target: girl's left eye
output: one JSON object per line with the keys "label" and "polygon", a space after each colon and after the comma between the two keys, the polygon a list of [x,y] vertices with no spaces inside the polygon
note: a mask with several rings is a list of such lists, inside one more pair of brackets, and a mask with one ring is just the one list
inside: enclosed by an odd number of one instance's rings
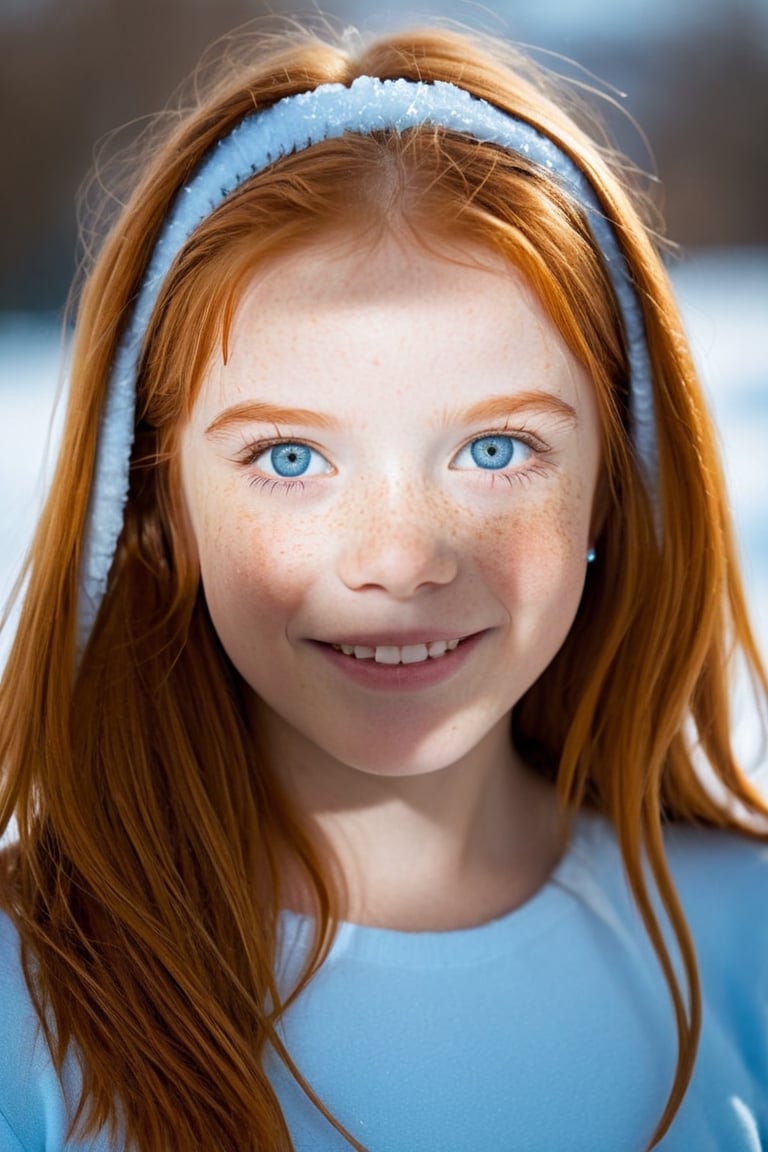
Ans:
{"label": "girl's left eye", "polygon": [[296,441],[284,441],[271,445],[252,457],[250,463],[271,479],[282,479],[289,480],[310,477],[330,472],[332,468],[328,461],[315,449],[304,443]]}
{"label": "girl's left eye", "polygon": [[518,437],[500,433],[493,433],[476,438],[463,447],[453,460],[453,468],[468,469],[478,468],[491,471],[500,471],[512,465],[522,465],[534,455],[534,449]]}

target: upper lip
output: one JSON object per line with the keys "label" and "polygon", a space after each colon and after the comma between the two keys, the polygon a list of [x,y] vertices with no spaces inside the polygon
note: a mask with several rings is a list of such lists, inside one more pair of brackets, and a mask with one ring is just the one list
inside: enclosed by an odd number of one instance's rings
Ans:
{"label": "upper lip", "polygon": [[432,629],[408,630],[395,633],[360,633],[354,632],[330,639],[317,641],[321,643],[365,647],[403,647],[422,644],[427,645],[436,641],[463,640],[477,633],[473,632],[453,631],[449,629]]}

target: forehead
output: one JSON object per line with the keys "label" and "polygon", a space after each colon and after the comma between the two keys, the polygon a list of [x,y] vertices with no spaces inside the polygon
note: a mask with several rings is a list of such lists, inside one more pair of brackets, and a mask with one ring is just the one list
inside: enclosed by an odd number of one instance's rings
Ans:
{"label": "forehead", "polygon": [[498,254],[471,245],[427,247],[404,236],[389,233],[375,242],[347,236],[321,241],[260,266],[245,287],[228,332],[225,352],[218,348],[207,370],[199,398],[205,409],[254,391],[278,399],[281,394],[302,397],[306,391],[322,390],[326,397],[354,402],[377,377],[386,381],[392,395],[406,392],[414,399],[414,381],[441,381],[447,402],[453,390],[487,391],[483,378],[505,372],[511,385],[545,372],[561,377],[564,390],[574,390],[574,361],[532,289],[518,269]]}

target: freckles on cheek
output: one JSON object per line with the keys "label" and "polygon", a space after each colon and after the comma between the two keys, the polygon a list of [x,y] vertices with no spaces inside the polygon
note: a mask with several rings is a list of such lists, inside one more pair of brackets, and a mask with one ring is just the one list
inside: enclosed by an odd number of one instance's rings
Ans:
{"label": "freckles on cheek", "polygon": [[273,607],[283,610],[294,602],[299,602],[307,581],[307,574],[313,570],[312,559],[300,534],[286,530],[281,519],[264,519],[245,512],[231,516],[223,523],[212,517],[205,534],[206,546],[201,552],[202,577],[208,603],[212,611],[218,606],[228,611],[236,606],[244,613],[258,616]]}
{"label": "freckles on cheek", "polygon": [[567,592],[578,598],[583,583],[584,567],[580,560],[582,552],[582,519],[571,500],[561,493],[546,502],[515,509],[512,513],[498,515],[486,523],[477,537],[477,552],[478,562],[484,573],[508,591],[520,596],[527,603],[543,602]]}

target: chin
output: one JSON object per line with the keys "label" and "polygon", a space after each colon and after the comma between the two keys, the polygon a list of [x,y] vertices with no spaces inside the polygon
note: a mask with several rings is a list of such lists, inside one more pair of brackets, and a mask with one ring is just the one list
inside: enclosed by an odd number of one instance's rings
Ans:
{"label": "chin", "polygon": [[492,727],[461,732],[461,726],[454,723],[446,725],[444,730],[410,736],[402,727],[392,732],[390,739],[382,739],[380,734],[368,733],[362,740],[327,749],[327,755],[346,767],[366,775],[383,779],[404,779],[420,777],[447,770],[463,761],[471,760],[475,753],[487,756],[492,745],[508,746],[509,716],[505,715],[502,722],[497,721]]}

